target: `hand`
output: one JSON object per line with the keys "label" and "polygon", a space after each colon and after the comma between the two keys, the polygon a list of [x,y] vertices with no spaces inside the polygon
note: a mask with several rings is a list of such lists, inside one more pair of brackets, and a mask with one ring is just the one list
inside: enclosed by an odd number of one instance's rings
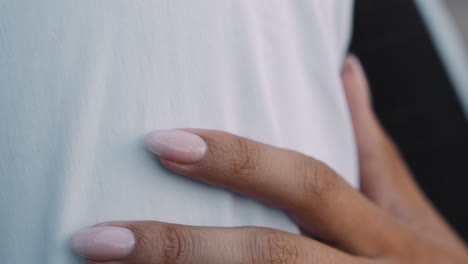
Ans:
{"label": "hand", "polygon": [[357,60],[351,56],[346,63],[343,78],[357,138],[360,160],[362,193],[348,185],[339,175],[324,163],[296,152],[262,144],[224,132],[190,129],[156,132],[149,135],[147,139],[150,149],[160,156],[162,163],[169,169],[192,178],[255,198],[285,210],[306,233],[321,240],[270,229],[253,227],[229,228],[193,227],[157,222],[113,222],[101,224],[76,235],[73,241],[74,249],[92,263],[119,263],[132,264],[185,263],[203,264],[212,263],[322,263],[468,263],[468,253],[465,246],[432,207],[417,186],[394,145],[379,124],[372,110],[366,80]]}

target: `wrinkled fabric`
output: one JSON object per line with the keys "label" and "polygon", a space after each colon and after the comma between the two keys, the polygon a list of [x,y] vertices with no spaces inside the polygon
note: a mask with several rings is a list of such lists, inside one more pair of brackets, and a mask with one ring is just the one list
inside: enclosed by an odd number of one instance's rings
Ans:
{"label": "wrinkled fabric", "polygon": [[161,166],[155,156],[145,149],[142,138],[150,130],[188,127],[223,130],[276,146],[296,150],[324,161],[356,187],[358,182],[356,149],[340,75],[349,37],[351,10],[351,0],[201,0],[197,1],[163,0],[78,0],[0,0],[0,207],[1,211],[0,240],[0,258],[3,263],[45,263],[50,264],[83,263],[70,252],[68,241],[74,232],[100,222],[115,220],[153,220],[183,224],[210,226],[263,226],[298,233],[298,227],[281,211],[254,200],[194,181],[168,171]]}

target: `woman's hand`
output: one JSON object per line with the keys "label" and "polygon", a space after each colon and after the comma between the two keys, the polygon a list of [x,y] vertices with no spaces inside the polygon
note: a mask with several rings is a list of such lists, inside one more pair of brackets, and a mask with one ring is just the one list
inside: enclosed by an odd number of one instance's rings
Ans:
{"label": "woman's hand", "polygon": [[195,179],[249,196],[285,210],[307,234],[320,240],[270,229],[253,227],[224,228],[193,227],[157,222],[112,222],[99,225],[78,234],[74,237],[73,244],[76,251],[93,263],[155,264],[160,263],[257,263],[262,264],[285,263],[468,263],[468,254],[465,246],[435,211],[420,191],[393,144],[381,127],[371,109],[370,98],[366,81],[359,64],[355,58],[349,57],[346,64],[343,77],[355,128],[359,150],[362,182],[362,193],[348,185],[339,175],[324,163],[296,152],[277,148],[219,131],[189,129],[154,132],[148,136],[147,143],[150,149],[160,156],[162,163],[171,170]]}

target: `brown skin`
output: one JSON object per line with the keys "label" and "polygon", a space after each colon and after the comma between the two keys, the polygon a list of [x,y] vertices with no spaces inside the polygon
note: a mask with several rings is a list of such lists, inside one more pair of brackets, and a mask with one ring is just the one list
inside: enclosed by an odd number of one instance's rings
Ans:
{"label": "brown skin", "polygon": [[209,152],[203,160],[194,164],[180,164],[161,159],[162,163],[171,170],[195,179],[255,198],[287,211],[304,231],[323,242],[306,237],[271,229],[254,227],[226,228],[184,226],[158,222],[111,222],[104,225],[125,227],[133,231],[137,238],[136,249],[126,258],[114,263],[137,264],[191,263],[198,264],[221,263],[257,263],[261,264],[314,263],[426,263],[468,263],[468,249],[434,209],[419,189],[392,141],[381,127],[371,108],[369,92],[366,79],[357,59],[349,57],[346,62],[343,79],[357,138],[361,172],[361,192],[348,185],[339,175],[324,163],[296,152],[263,144],[220,131],[187,129],[186,131],[199,135],[208,143]]}

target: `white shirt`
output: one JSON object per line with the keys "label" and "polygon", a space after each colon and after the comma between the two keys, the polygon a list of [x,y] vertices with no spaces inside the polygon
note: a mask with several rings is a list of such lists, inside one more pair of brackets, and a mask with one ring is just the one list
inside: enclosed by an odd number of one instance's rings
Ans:
{"label": "white shirt", "polygon": [[187,127],[223,130],[266,143],[299,151],[324,161],[357,187],[357,158],[350,117],[347,107],[340,76],[350,33],[351,0],[210,0],[187,1],[177,0],[42,0],[0,0],[0,205],[2,217],[0,228],[0,258],[5,263],[45,263],[49,264],[82,263],[70,252],[67,242],[73,233],[100,222],[112,220],[153,220],[192,225],[225,226],[257,225],[298,233],[298,227],[281,211],[245,197],[203,184],[165,170],[142,144],[143,135],[152,130]]}
{"label": "white shirt", "polygon": [[467,118],[468,118],[468,74],[468,50],[463,40],[462,36],[455,26],[455,22],[448,9],[446,1],[436,0],[415,0],[417,5],[427,27],[444,66],[450,80],[452,84]]}

